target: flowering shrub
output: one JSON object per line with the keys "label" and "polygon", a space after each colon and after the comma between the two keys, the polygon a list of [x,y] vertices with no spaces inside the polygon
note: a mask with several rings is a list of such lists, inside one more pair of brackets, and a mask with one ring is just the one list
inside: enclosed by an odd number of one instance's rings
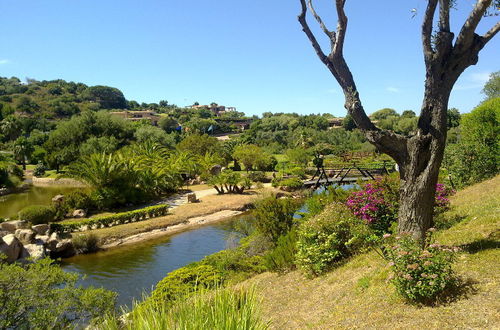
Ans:
{"label": "flowering shrub", "polygon": [[432,242],[432,233],[435,229],[431,228],[428,232],[423,246],[409,235],[398,236],[394,238],[389,234],[385,234],[384,238],[388,241],[384,251],[385,256],[390,260],[389,264],[393,270],[393,274],[390,279],[395,286],[397,290],[405,299],[415,302],[431,302],[442,292],[454,282],[452,267],[455,257],[454,252],[458,252],[458,248],[452,248],[440,245]]}
{"label": "flowering shrub", "polygon": [[[391,224],[397,220],[399,203],[399,180],[395,177],[387,176],[371,182],[364,185],[360,191],[354,192],[348,198],[346,204],[357,217],[367,222],[369,226],[381,235],[389,230]],[[449,196],[453,194],[453,190],[448,188],[443,184],[437,184],[435,198],[434,214],[438,214],[448,209],[449,205]]]}
{"label": "flowering shrub", "polygon": [[455,192],[454,190],[447,187],[443,184],[438,183],[436,186],[435,201],[434,210],[434,214],[439,214],[445,211],[449,208],[449,196],[453,195]]}
{"label": "flowering shrub", "polygon": [[387,232],[392,223],[397,219],[399,192],[399,180],[394,177],[386,176],[369,183],[365,184],[360,191],[354,192],[348,198],[346,203],[350,210],[359,218],[365,221],[377,232],[382,233]]}

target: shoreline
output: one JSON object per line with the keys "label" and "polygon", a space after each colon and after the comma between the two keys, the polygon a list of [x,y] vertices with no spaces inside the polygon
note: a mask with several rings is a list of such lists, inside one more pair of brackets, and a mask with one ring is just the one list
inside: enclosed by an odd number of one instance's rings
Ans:
{"label": "shoreline", "polygon": [[189,218],[185,221],[177,224],[173,224],[166,227],[140,233],[115,240],[100,247],[102,252],[103,249],[104,251],[138,243],[157,238],[171,235],[188,230],[190,230],[207,225],[216,223],[226,221],[234,217],[245,213],[248,209],[244,210],[223,210],[211,214]]}
{"label": "shoreline", "polygon": [[94,234],[101,240],[101,251],[113,249],[134,244],[139,244],[145,241],[178,233],[184,231],[194,229],[202,226],[216,223],[228,220],[233,217],[240,215],[252,208],[255,202],[264,195],[275,190],[274,188],[265,188],[261,189],[248,191],[244,194],[229,194],[219,195],[212,193],[203,193],[200,191],[198,203],[188,203],[175,206],[167,215],[140,222],[130,223],[112,227],[97,229],[85,232],[74,234]]}

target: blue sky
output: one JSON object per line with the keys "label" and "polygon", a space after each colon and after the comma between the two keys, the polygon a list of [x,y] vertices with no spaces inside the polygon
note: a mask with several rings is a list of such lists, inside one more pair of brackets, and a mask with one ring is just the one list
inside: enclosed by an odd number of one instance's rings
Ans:
{"label": "blue sky", "polygon": [[[249,115],[265,112],[331,113],[337,116],[345,115],[343,95],[332,76],[317,58],[296,19],[299,9],[299,0],[104,0],[0,0],[0,76],[30,77],[40,80],[62,79],[94,85],[108,85],[121,89],[129,100],[156,102],[163,99],[183,107],[197,101],[203,104],[213,102],[235,107]],[[407,109],[419,110],[423,93],[424,72],[419,31],[426,0],[390,0],[384,1],[348,0],[347,13],[350,19],[345,49],[345,55],[357,82],[366,111],[370,113],[384,107],[392,107],[399,111]],[[500,69],[500,37],[496,36],[481,53],[479,63],[466,71],[457,83],[449,105],[467,113],[482,100],[481,89],[489,74]],[[460,0],[461,7],[453,12],[452,25],[458,30],[472,4],[473,0]],[[331,27],[335,25],[331,0],[317,0],[317,7]],[[483,19],[478,31],[483,32],[495,23],[498,17]],[[412,19],[411,8],[417,8],[418,15]]]}

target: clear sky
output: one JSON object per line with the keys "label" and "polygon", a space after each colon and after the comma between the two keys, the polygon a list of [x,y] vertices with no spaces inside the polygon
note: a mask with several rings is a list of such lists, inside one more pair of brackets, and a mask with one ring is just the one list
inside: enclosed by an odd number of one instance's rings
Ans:
{"label": "clear sky", "polygon": [[[183,106],[198,102],[205,104],[212,102],[232,106],[248,114],[259,114],[266,112],[331,113],[339,117],[345,114],[343,97],[334,79],[316,56],[296,19],[299,9],[299,0],[0,0],[0,76],[26,78],[41,80],[62,79],[94,85],[108,85],[122,89],[127,99],[142,102],[157,102],[162,99]],[[369,113],[384,107],[391,107],[401,112],[406,109],[419,110],[423,92],[424,71],[419,31],[426,0],[347,0],[347,13],[350,19],[345,49],[345,55],[357,82],[365,108]],[[481,53],[479,63],[466,71],[457,83],[450,101],[450,107],[457,107],[462,112],[468,112],[482,100],[480,91],[489,74],[500,69],[500,36],[496,36]],[[475,1],[459,0],[460,7],[452,12],[452,24],[457,30]],[[335,25],[331,0],[317,0],[317,7],[331,27]],[[483,20],[478,31],[484,32],[500,18],[494,17]],[[417,16],[412,18],[411,8],[417,8]]]}

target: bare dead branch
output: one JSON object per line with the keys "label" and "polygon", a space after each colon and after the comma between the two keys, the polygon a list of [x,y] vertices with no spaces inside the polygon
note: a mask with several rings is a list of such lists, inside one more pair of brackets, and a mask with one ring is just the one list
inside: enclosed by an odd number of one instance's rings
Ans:
{"label": "bare dead branch", "polygon": [[433,20],[435,12],[437,5],[437,0],[429,0],[424,17],[424,20],[422,26],[422,41],[423,43],[424,57],[427,63],[430,61],[434,52],[432,46],[432,38]]}
{"label": "bare dead branch", "polygon": [[333,52],[333,45],[335,44],[336,34],[335,32],[328,29],[321,18],[316,12],[313,5],[312,0],[308,0],[308,6],[311,12],[323,31],[328,37],[330,40],[332,47],[331,47]]}
{"label": "bare dead branch", "polygon": [[476,28],[480,21],[491,4],[493,0],[478,0],[474,8],[471,12],[469,16],[462,27],[460,33],[457,38],[455,45],[456,47],[464,49],[468,48],[473,41]]}
{"label": "bare dead branch", "polygon": [[328,65],[328,59],[310,28],[306,20],[307,6],[305,0],[300,0],[301,6],[301,12],[299,16],[298,15],[298,19],[302,27],[304,32],[310,41],[315,51],[322,62],[326,65]]}
{"label": "bare dead branch", "polygon": [[484,42],[485,43],[486,43],[492,39],[500,30],[500,21],[499,21],[482,37]]}

